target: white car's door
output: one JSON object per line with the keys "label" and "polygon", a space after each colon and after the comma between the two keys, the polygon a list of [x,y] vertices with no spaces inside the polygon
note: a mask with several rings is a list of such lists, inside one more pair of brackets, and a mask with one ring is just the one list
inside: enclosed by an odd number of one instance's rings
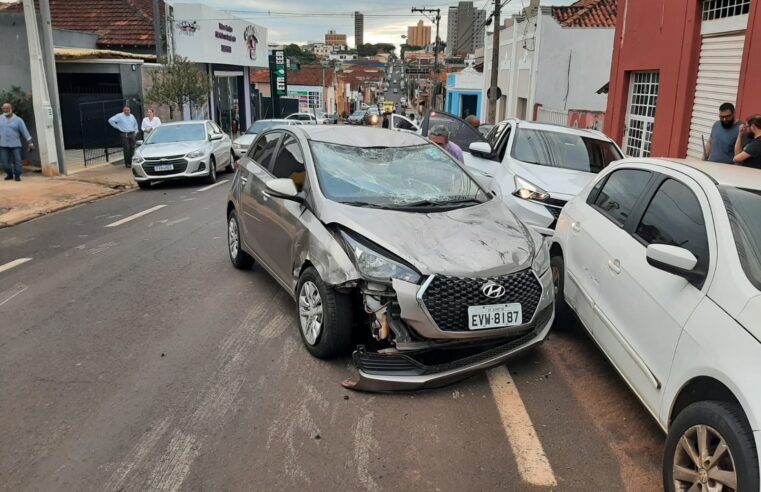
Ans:
{"label": "white car's door", "polygon": [[[715,246],[709,245],[709,237],[715,238],[706,196],[695,182],[683,175],[654,173],[642,192],[637,195],[645,176],[609,188],[612,178],[621,171],[615,171],[603,186],[593,205],[607,224],[592,230],[605,254],[599,274],[599,294],[595,309],[603,328],[595,336],[627,380],[654,415],[658,415],[664,386],[669,376],[676,347],[684,326],[702,298]],[[649,244],[664,244],[682,247],[693,253],[698,260],[697,272],[702,272],[701,279],[690,281],[652,266],[647,262],[646,251]],[[634,199],[640,199],[632,208],[627,206]],[[626,209],[631,210],[625,218],[621,212]]]}
{"label": "white car's door", "polygon": [[391,128],[395,130],[403,131],[418,132],[419,129],[417,125],[407,118],[401,115],[395,114],[391,114]]}

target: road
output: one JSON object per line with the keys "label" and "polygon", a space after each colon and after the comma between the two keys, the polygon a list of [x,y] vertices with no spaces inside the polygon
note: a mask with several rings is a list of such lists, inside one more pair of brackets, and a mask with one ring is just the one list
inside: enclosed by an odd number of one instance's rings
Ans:
{"label": "road", "polygon": [[0,490],[444,490],[658,490],[663,435],[586,336],[573,325],[552,335],[546,344],[501,367],[440,390],[406,394],[361,394],[341,388],[340,382],[353,374],[350,360],[320,361],[310,357],[300,344],[293,302],[263,270],[239,271],[231,267],[226,250],[225,202],[228,182],[209,189],[198,183],[165,184],[148,191],[132,191],[0,231]]}

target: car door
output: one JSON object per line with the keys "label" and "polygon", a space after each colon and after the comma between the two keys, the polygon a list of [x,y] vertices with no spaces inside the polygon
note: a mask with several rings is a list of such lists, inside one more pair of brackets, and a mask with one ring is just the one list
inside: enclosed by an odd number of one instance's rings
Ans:
{"label": "car door", "polygon": [[[305,210],[303,206],[295,201],[272,197],[264,193],[255,198],[260,201],[263,254],[271,263],[271,269],[284,285],[290,286],[293,276],[293,244],[304,230],[299,218]],[[271,174],[273,178],[289,178],[294,181],[298,190],[302,192],[306,179],[306,171],[303,150],[295,136],[286,132],[280,144],[275,158],[271,167]]]}
{"label": "car door", "polygon": [[248,152],[240,164],[241,182],[240,204],[241,208],[243,235],[243,240],[247,247],[252,251],[259,261],[265,262],[261,238],[262,228],[262,214],[259,197],[264,193],[266,181],[272,179],[269,170],[283,132],[275,130],[266,132],[260,135],[250,147]]}
{"label": "car door", "polygon": [[400,131],[404,131],[417,132],[419,129],[416,124],[407,118],[401,115],[395,114],[391,114],[391,128]]}
{"label": "car door", "polygon": [[215,154],[216,156],[218,165],[222,167],[230,164],[231,156],[231,141],[230,136],[223,131],[215,122],[211,122],[211,124],[214,134],[219,140],[215,140],[216,146]]}
{"label": "car door", "polygon": [[218,169],[221,163],[220,160],[220,149],[221,141],[217,139],[217,134],[212,123],[207,121],[205,126],[206,126],[207,137],[209,140],[211,147],[211,154],[214,158],[216,162],[216,166]]}
{"label": "car door", "polygon": [[480,132],[463,119],[448,113],[436,111],[429,111],[423,119],[421,123],[421,132],[423,136],[427,136],[431,128],[442,124],[450,132],[449,140],[455,143],[462,149],[465,162],[466,165],[477,170],[480,173],[488,177],[494,176],[499,163],[490,156],[480,155],[473,155],[469,149],[471,143],[478,142],[483,142],[488,143],[485,137],[482,136]]}
{"label": "car door", "polygon": [[[611,358],[649,409],[656,415],[660,407],[663,387],[669,377],[672,361],[682,329],[704,295],[704,286],[711,262],[711,251],[716,248],[709,245],[708,237],[715,237],[706,197],[699,185],[686,176],[676,173],[669,175],[654,173],[647,191],[622,228],[594,229],[605,254],[599,276],[600,292],[596,306],[597,313],[604,326],[601,338]],[[703,273],[702,280],[690,282],[684,278],[653,267],[647,262],[646,249],[649,244],[664,244],[686,248],[698,259],[696,270]]]}

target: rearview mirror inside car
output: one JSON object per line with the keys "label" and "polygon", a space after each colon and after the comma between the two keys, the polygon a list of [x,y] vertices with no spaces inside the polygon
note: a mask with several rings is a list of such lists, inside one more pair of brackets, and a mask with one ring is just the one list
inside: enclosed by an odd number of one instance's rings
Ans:
{"label": "rearview mirror inside car", "polygon": [[280,179],[274,179],[266,182],[266,191],[267,195],[278,198],[300,202],[302,201],[295,183],[291,178],[282,178]]}
{"label": "rearview mirror inside car", "polygon": [[692,282],[704,277],[702,273],[695,270],[698,261],[694,254],[685,248],[662,244],[652,244],[647,247],[646,254],[647,262],[653,267],[684,278]]}
{"label": "rearview mirror inside car", "polygon": [[491,155],[492,151],[491,147],[488,143],[484,142],[472,142],[469,146],[469,150],[472,154],[477,155],[482,155],[486,156]]}

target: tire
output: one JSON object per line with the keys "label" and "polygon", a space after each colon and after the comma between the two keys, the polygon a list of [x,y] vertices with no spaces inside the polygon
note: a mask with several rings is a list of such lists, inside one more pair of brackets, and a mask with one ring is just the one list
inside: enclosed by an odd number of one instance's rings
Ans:
{"label": "tire", "polygon": [[568,330],[574,321],[573,312],[565,300],[564,294],[565,272],[564,258],[560,255],[556,255],[551,258],[551,266],[553,283],[555,290],[555,320],[553,324],[553,329],[564,330]]}
{"label": "tire", "polygon": [[[725,484],[724,490],[747,491],[759,490],[759,475],[758,456],[754,441],[753,433],[742,410],[735,404],[719,401],[702,401],[688,406],[676,417],[669,430],[664,453],[663,464],[664,490],[671,492],[688,489],[696,483],[701,483],[699,490],[712,490],[716,484],[717,471],[732,471],[729,476],[734,475],[736,483],[734,488],[725,481],[718,481]],[[706,428],[708,448],[704,453],[707,457],[712,457],[718,443],[722,438],[728,447],[728,452],[723,454],[717,461],[716,465],[707,466],[704,460],[699,468],[689,456],[680,443],[683,435],[691,442],[699,457],[701,452],[697,444],[698,426]],[[679,484],[675,480],[675,463],[683,467]]]}
{"label": "tire", "polygon": [[[352,345],[352,330],[353,314],[350,298],[333,290],[323,282],[315,268],[309,267],[303,272],[299,281],[297,292],[297,313],[299,320],[299,332],[306,349],[314,356],[321,359],[330,359],[349,353]],[[316,307],[316,300],[319,304],[321,315],[313,320],[319,323],[318,327],[310,324],[311,316],[301,314]],[[315,292],[318,297],[314,299]]]}
{"label": "tire", "polygon": [[212,156],[209,163],[209,175],[205,178],[205,182],[209,184],[213,184],[216,182],[217,176],[216,162],[214,157]]}
{"label": "tire", "polygon": [[150,181],[137,181],[137,183],[140,189],[142,190],[146,190],[151,188],[151,184]]}
{"label": "tire", "polygon": [[228,252],[233,266],[238,269],[250,269],[254,263],[254,258],[244,251],[241,246],[241,242],[240,223],[236,212],[233,208],[228,215]]}
{"label": "tire", "polygon": [[225,171],[229,173],[234,173],[235,171],[234,164],[236,159],[234,151],[231,150],[230,157],[230,164],[229,164],[225,167]]}

